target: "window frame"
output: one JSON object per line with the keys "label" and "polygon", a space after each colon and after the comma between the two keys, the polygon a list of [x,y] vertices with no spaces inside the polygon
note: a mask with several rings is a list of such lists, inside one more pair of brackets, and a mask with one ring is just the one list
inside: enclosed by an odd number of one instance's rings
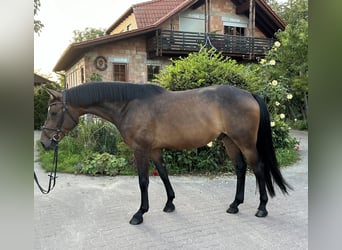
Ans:
{"label": "window frame", "polygon": [[[148,82],[152,82],[155,78],[155,75],[159,73],[160,71],[160,67],[161,69],[160,65],[150,64],[148,64],[147,67],[147,80]],[[152,69],[152,72],[150,72],[150,69]]]}
{"label": "window frame", "polygon": [[[128,70],[128,64],[126,63],[113,63],[113,79],[114,81],[127,82]],[[116,70],[116,67],[119,67],[119,70]],[[124,70],[122,72],[122,66]]]}

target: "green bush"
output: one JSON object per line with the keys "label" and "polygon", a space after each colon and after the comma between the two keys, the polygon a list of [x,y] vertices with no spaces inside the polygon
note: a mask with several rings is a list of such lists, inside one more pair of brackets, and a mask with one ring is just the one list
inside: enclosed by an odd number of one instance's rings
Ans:
{"label": "green bush", "polygon": [[[80,151],[76,151],[71,145],[74,145],[74,143],[66,143],[70,138],[66,137],[63,141],[59,146],[58,157],[58,172],[71,173],[77,173],[81,163],[90,152],[86,152],[81,147]],[[38,141],[37,146],[39,153],[39,161],[43,169],[50,172],[53,167],[52,162],[53,164],[54,151],[45,151],[42,146]]]}
{"label": "green bush", "polygon": [[156,81],[160,83],[164,87],[171,90],[183,90],[215,85],[229,84],[241,87],[242,88],[247,86],[247,83],[243,75],[243,65],[239,64],[234,60],[225,57],[220,53],[214,53],[213,49],[209,49],[203,48],[199,53],[191,53],[186,57],[172,60],[172,64],[167,67],[156,75]]}
{"label": "green bush", "polygon": [[47,92],[44,89],[44,87],[56,90],[61,90],[61,87],[58,85],[50,83],[48,83],[43,86],[38,86],[34,87],[34,129],[40,129],[44,124],[47,114],[49,96]]}
{"label": "green bush", "polygon": [[[132,174],[134,171],[134,167],[132,167],[133,157],[132,152],[127,145],[123,143],[121,136],[116,127],[110,123],[101,119],[85,118],[86,119],[81,118],[78,126],[66,137],[59,143],[59,158],[58,171],[72,173],[81,173],[94,174],[99,173],[111,175],[116,174]],[[53,157],[53,151],[44,151],[39,144],[40,152],[40,159],[43,169],[50,170]],[[93,162],[97,160],[104,162],[101,167]],[[109,163],[108,168],[103,164]],[[124,164],[122,159],[125,159],[126,163]]]}
{"label": "green bush", "polygon": [[120,135],[115,126],[109,122],[99,118],[93,118],[89,116],[80,119],[77,127],[72,131],[70,135],[74,138],[74,142],[79,145],[76,147],[83,146],[86,150],[96,152],[103,153],[107,152],[114,155],[117,151],[116,145],[118,140],[120,140]]}
{"label": "green bush", "polygon": [[298,143],[296,139],[290,136],[290,127],[286,120],[287,116],[286,109],[292,99],[292,95],[284,85],[282,81],[270,80],[271,81],[266,81],[262,84],[259,85],[259,89],[255,91],[258,94],[263,97],[268,107],[270,113],[273,141],[275,148],[294,148]]}
{"label": "green bush", "polygon": [[222,142],[219,140],[214,140],[210,146],[206,146],[195,149],[189,150],[173,150],[163,149],[163,158],[165,163],[169,168],[169,172],[172,174],[199,173],[203,174],[210,173],[223,173],[232,172],[234,168],[227,158],[225,149],[222,145]]}
{"label": "green bush", "polygon": [[80,169],[80,173],[92,175],[106,175],[113,176],[117,175],[122,174],[127,166],[128,163],[126,159],[121,157],[117,157],[108,153],[92,153],[81,165]]}

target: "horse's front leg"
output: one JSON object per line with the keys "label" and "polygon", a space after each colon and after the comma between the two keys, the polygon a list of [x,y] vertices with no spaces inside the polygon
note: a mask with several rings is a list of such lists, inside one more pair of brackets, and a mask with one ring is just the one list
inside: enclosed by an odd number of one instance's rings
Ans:
{"label": "horse's front leg", "polygon": [[141,224],[143,221],[143,214],[147,212],[149,208],[148,191],[149,180],[148,171],[149,163],[149,159],[147,155],[140,151],[136,151],[134,152],[136,164],[138,171],[139,181],[139,185],[141,193],[141,204],[139,209],[134,215],[130,221],[130,224],[135,225]]}

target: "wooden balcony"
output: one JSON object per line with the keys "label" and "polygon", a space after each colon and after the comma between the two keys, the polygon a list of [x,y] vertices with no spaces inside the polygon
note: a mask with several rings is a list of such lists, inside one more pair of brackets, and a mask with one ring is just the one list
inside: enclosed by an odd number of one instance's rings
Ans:
{"label": "wooden balcony", "polygon": [[262,38],[238,36],[215,34],[208,34],[207,38],[204,33],[192,32],[186,32],[166,30],[158,30],[153,37],[150,37],[147,42],[147,51],[150,58],[161,56],[175,56],[187,54],[191,52],[195,52],[200,50],[200,45],[206,45],[207,48],[213,47],[222,52],[224,56],[229,56],[235,58],[240,57],[240,58],[253,60],[257,57],[261,57],[265,56],[265,52],[271,48],[275,40],[268,38]]}

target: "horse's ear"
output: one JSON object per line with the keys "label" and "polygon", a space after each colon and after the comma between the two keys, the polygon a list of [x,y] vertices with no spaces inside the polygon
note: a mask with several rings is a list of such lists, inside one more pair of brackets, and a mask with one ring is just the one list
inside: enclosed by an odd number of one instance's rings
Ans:
{"label": "horse's ear", "polygon": [[58,91],[46,88],[45,89],[50,96],[50,99],[55,99],[60,98],[62,97],[62,93]]}

